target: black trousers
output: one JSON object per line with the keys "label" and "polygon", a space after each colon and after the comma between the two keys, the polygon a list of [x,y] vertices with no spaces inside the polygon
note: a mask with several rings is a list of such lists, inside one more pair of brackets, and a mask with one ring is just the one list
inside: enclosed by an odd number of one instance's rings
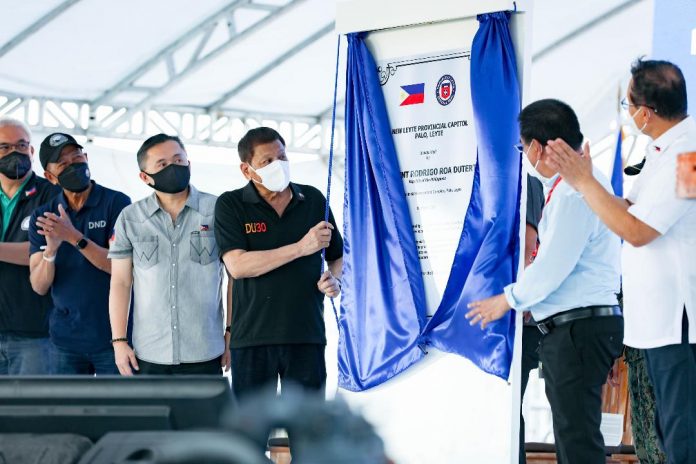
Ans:
{"label": "black trousers", "polygon": [[554,328],[550,333],[542,337],[540,348],[540,357],[543,368],[546,391],[552,412],[556,451],[558,464],[602,464],[606,462],[603,437],[600,432],[601,414],[601,390],[615,359],[621,354],[623,346],[623,318],[618,316],[588,318],[570,322]]}
{"label": "black trousers", "polygon": [[519,451],[519,464],[526,464],[525,443],[525,423],[521,409],[522,403],[528,382],[531,370],[538,368],[539,360],[539,344],[542,337],[542,334],[536,326],[523,326],[522,343],[521,375],[520,426]]}
{"label": "black trousers", "polygon": [[659,442],[668,459],[668,464],[696,464],[696,344],[688,344],[688,321],[684,313],[682,328],[682,343],[644,350],[650,379],[653,384],[656,402],[656,425]]}
{"label": "black trousers", "polygon": [[326,345],[314,344],[284,344],[280,345],[266,345],[231,349],[231,363],[232,385],[235,395],[239,398],[265,387],[275,389],[279,378],[281,379],[281,384],[287,381],[297,384],[308,390],[315,391],[323,395],[326,381],[326,371],[324,353]]}
{"label": "black trousers", "polygon": [[222,375],[221,360],[220,356],[209,361],[190,363],[184,363],[173,365],[168,365],[152,363],[138,359],[139,371],[133,371],[139,375]]}

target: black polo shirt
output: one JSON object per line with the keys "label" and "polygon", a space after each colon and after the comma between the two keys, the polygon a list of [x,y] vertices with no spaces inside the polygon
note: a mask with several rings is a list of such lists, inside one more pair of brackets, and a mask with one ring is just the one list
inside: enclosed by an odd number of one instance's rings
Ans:
{"label": "black polo shirt", "polygon": [[[110,274],[97,268],[71,243],[64,242],[58,247],[55,263],[55,275],[51,289],[54,305],[49,321],[51,341],[58,346],[70,350],[91,353],[110,348],[111,332],[109,317],[109,302]],[[90,240],[101,247],[108,248],[109,240],[113,233],[117,218],[123,208],[131,203],[129,197],[120,192],[109,189],[92,182],[92,189],[83,207],[77,212],[70,209],[63,193],[58,194],[53,200],[35,210],[30,223],[30,254],[41,252],[41,247],[46,245],[45,238],[37,232],[36,217],[48,211],[58,214],[58,204],[63,205],[74,227]]]}
{"label": "black polo shirt", "polygon": [[[37,338],[48,336],[48,312],[52,305],[51,296],[41,296],[34,292],[31,286],[29,278],[29,266],[18,265],[0,261],[0,332],[22,337]],[[35,209],[48,201],[60,192],[60,188],[33,173],[22,189],[17,193],[20,197],[11,217],[3,242],[8,243],[19,243],[29,241],[28,234],[30,218]],[[0,230],[2,230],[3,215],[0,213]]]}
{"label": "black polo shirt", "polygon": [[[321,274],[321,251],[295,260],[259,277],[233,280],[233,293],[231,347],[238,348],[263,345],[308,343],[326,344],[323,310],[324,295],[316,287]],[[243,188],[225,193],[217,200],[215,215],[215,235],[222,256],[228,251],[238,249],[249,251],[269,250],[295,243],[302,239],[310,229],[324,219],[325,207],[325,198],[321,192],[312,186],[291,183],[293,198],[281,217],[259,194],[252,182]],[[326,253],[326,261],[334,261],[342,256],[343,241],[331,213],[329,221],[334,227],[331,241]]]}

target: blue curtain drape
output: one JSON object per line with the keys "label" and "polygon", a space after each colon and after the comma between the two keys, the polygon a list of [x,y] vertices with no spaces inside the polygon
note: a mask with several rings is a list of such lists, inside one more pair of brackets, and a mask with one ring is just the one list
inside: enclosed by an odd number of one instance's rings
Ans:
{"label": "blue curtain drape", "polygon": [[423,284],[411,220],[383,96],[374,61],[364,41],[364,34],[350,34],[348,38],[347,84],[345,114],[346,142],[344,215],[344,252],[341,309],[339,316],[339,385],[349,390],[360,391],[382,383],[411,365],[424,355],[418,345],[421,331],[425,324],[425,305]]}
{"label": "blue curtain drape", "polygon": [[623,170],[622,147],[623,134],[621,127],[619,127],[616,146],[611,178],[611,183],[614,194],[619,197],[623,197]]}
{"label": "blue curtain drape", "polygon": [[468,302],[502,292],[503,287],[514,280],[517,269],[520,177],[520,158],[513,146],[519,141],[518,117],[520,101],[514,50],[508,27],[509,13],[479,15],[480,24],[471,51],[471,90],[478,144],[477,161],[471,199],[450,277],[438,310],[429,322],[426,313],[424,290],[412,226],[384,100],[374,61],[364,41],[365,34],[349,34],[346,101],[346,164],[344,210],[344,264],[343,291],[339,321],[339,386],[356,392],[376,386],[404,370],[422,357],[427,346],[465,356],[486,372],[505,378],[509,376],[514,333],[514,317],[510,314],[484,331],[470,326],[464,316]]}
{"label": "blue curtain drape", "polygon": [[452,271],[439,308],[426,328],[425,335],[428,342],[438,349],[463,355],[487,372],[505,378],[509,376],[514,337],[514,313],[510,312],[502,319],[483,331],[477,326],[471,326],[464,316],[469,302],[501,293],[504,286],[515,280],[518,258],[520,176],[521,160],[513,145],[519,143],[519,128],[517,120],[520,109],[520,97],[514,48],[509,29],[509,12],[479,15],[479,28],[473,40],[471,55],[471,92],[477,139],[477,163],[470,205],[466,215],[462,235],[456,252]]}

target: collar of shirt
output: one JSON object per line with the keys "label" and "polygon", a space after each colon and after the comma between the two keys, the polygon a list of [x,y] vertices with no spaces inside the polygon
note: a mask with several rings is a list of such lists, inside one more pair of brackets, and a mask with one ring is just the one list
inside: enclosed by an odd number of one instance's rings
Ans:
{"label": "collar of shirt", "polygon": [[649,158],[653,156],[659,156],[659,154],[663,153],[677,140],[685,134],[696,130],[696,122],[691,116],[687,116],[686,118],[668,130],[656,139],[649,143],[647,149],[647,155]]}
{"label": "collar of shirt", "polygon": [[[252,180],[243,188],[242,200],[247,203],[256,203],[265,202],[265,201],[258,192]],[[299,186],[291,182],[289,186],[293,194],[293,199],[290,201],[304,201],[305,197],[301,190]]]}
{"label": "collar of shirt", "polygon": [[[191,183],[189,186],[189,194],[186,201],[184,206],[192,209],[199,212],[199,199],[200,197],[199,192]],[[158,210],[162,209],[155,192],[153,192],[150,196],[145,199],[145,210],[148,216],[153,216]]]}
{"label": "collar of shirt", "polygon": [[8,203],[16,198],[19,198],[19,195],[25,188],[34,177],[36,175],[32,172],[23,182],[18,189],[13,197],[11,198],[3,191],[0,186],[0,199],[2,199],[3,203]]}

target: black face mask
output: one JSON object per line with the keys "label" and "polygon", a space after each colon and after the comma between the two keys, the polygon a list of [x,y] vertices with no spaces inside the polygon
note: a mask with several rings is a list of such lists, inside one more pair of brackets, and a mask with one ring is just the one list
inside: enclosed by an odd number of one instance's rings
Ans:
{"label": "black face mask", "polygon": [[157,173],[151,174],[143,171],[155,181],[154,186],[149,184],[148,185],[158,191],[165,193],[172,194],[181,192],[187,188],[190,182],[190,169],[189,165],[184,166],[175,164],[171,164],[166,167]]}
{"label": "black face mask", "polygon": [[65,168],[61,174],[57,176],[59,184],[62,188],[74,193],[79,193],[85,191],[90,185],[90,172],[87,162],[81,163],[74,163]]}
{"label": "black face mask", "polygon": [[11,179],[15,180],[23,178],[31,169],[32,165],[31,160],[28,155],[17,151],[14,151],[0,159],[0,173]]}

